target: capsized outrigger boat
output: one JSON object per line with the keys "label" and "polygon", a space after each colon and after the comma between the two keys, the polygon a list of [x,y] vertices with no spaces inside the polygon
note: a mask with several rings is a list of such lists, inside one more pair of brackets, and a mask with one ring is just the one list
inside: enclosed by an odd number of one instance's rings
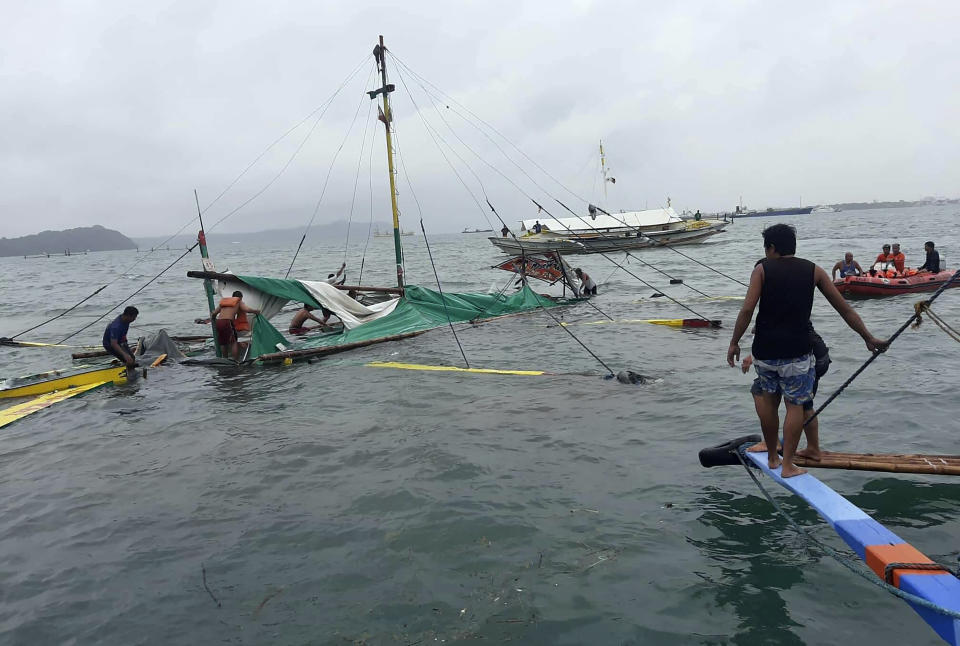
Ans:
{"label": "capsized outrigger boat", "polygon": [[[944,641],[952,646],[960,646],[960,579],[944,566],[939,565],[812,475],[808,473],[785,479],[780,476],[781,467],[770,469],[767,464],[767,453],[750,453],[745,450],[762,438],[755,435],[739,438],[722,445],[702,450],[699,457],[703,467],[740,464],[761,470],[776,482],[810,504],[881,580],[909,595],[905,599],[923,620],[929,624]],[[920,456],[931,458],[935,463],[937,456]]]}
{"label": "capsized outrigger boat", "polygon": [[64,375],[65,371],[56,371],[12,379],[3,382],[0,391],[0,398],[13,398],[35,396],[91,384],[113,383],[119,385],[127,382],[127,370],[124,366],[114,367],[90,369]]}

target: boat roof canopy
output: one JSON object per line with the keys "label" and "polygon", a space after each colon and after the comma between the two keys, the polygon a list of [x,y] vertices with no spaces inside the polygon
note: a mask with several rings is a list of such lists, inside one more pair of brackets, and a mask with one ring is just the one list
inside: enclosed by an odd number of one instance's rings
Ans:
{"label": "boat roof canopy", "polygon": [[683,221],[671,207],[655,209],[614,213],[607,215],[598,211],[595,216],[587,215],[580,217],[554,218],[550,217],[521,220],[522,229],[531,230],[537,221],[554,233],[560,233],[572,231],[583,232],[598,229],[625,229],[660,225]]}

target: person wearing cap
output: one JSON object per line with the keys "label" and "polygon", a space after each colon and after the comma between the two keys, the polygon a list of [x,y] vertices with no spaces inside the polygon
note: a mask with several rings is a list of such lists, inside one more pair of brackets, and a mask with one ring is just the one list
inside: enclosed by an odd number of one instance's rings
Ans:
{"label": "person wearing cap", "polygon": [[905,256],[901,251],[899,243],[892,243],[891,260],[894,263],[896,270],[899,274],[903,274],[905,269]]}

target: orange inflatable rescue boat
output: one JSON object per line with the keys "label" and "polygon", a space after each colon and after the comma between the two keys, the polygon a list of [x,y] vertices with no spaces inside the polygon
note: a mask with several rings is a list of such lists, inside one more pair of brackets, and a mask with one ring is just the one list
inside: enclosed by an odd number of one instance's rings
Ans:
{"label": "orange inflatable rescue boat", "polygon": [[[834,281],[835,287],[847,298],[873,298],[915,293],[935,291],[949,281],[956,274],[956,270],[946,270],[938,273],[924,272],[908,269],[904,274],[900,275],[890,272],[876,272],[876,276],[868,273],[858,276],[848,276]],[[950,281],[949,288],[960,287],[960,278]]]}

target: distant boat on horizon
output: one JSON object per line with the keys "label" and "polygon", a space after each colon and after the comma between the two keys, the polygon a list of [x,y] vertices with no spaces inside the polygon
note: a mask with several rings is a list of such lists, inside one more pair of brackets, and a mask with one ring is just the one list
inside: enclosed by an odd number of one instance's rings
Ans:
{"label": "distant boat on horizon", "polygon": [[761,211],[755,210],[746,210],[742,211],[738,209],[734,214],[737,218],[748,217],[760,217],[775,216],[798,215],[806,215],[812,212],[814,207],[771,208],[771,207]]}
{"label": "distant boat on horizon", "polygon": [[464,228],[462,232],[463,234],[484,233],[493,232],[493,229],[482,229],[476,228],[472,229],[468,228]]}
{"label": "distant boat on horizon", "polygon": [[[374,237],[381,238],[392,238],[394,234],[392,230],[381,231],[378,227],[374,233]],[[400,236],[407,237],[415,235],[413,231],[406,231],[401,229]]]}

